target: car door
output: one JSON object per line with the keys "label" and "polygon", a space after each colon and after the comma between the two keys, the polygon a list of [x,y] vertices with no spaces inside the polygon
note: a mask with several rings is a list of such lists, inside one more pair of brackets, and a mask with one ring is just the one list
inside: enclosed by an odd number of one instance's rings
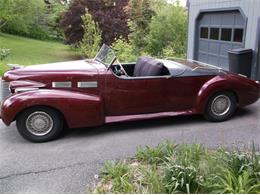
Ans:
{"label": "car door", "polygon": [[141,114],[163,112],[175,112],[188,111],[192,110],[195,104],[197,96],[200,90],[204,83],[213,76],[187,77],[159,76],[155,77],[137,78],[129,78],[125,79],[117,77],[110,72],[106,77],[105,104],[106,112],[107,116],[125,115],[136,114]]}
{"label": "car door", "polygon": [[125,115],[138,114],[152,113],[161,112],[167,110],[167,105],[165,102],[165,97],[166,93],[164,89],[167,84],[168,80],[166,76],[150,77],[144,78],[122,78],[116,76],[109,71],[106,77],[106,88],[104,96],[105,100],[105,105],[106,115],[109,116]]}

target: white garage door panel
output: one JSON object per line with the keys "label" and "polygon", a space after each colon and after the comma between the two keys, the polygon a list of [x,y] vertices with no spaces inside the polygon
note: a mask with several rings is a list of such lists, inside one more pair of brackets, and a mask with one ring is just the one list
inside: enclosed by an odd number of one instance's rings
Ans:
{"label": "white garage door panel", "polygon": [[216,42],[210,42],[209,45],[209,51],[208,49],[209,53],[217,55],[219,55],[215,52],[219,50],[219,47],[220,43]]}
{"label": "white garage door panel", "polygon": [[232,47],[233,49],[232,44],[222,43],[220,45],[220,50],[219,54],[222,56],[227,56],[227,51],[232,49]]}
{"label": "white garage door panel", "polygon": [[208,63],[211,64],[218,64],[218,60],[219,60],[218,56],[209,55],[208,58]]}

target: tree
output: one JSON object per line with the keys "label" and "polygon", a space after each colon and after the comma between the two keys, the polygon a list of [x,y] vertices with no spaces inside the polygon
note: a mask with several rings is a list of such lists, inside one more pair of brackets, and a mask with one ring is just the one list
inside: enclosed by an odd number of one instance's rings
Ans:
{"label": "tree", "polygon": [[121,36],[127,39],[129,32],[127,23],[128,19],[128,16],[124,9],[128,3],[128,0],[94,0],[96,1],[88,0],[72,0],[67,11],[62,14],[62,18],[60,24],[64,31],[65,39],[66,43],[73,44],[77,45],[82,39],[84,34],[84,30],[82,26],[83,22],[81,16],[85,15],[85,8],[87,8],[92,16],[93,20],[98,24],[102,32],[102,42],[109,44],[109,45],[115,41],[115,39]]}
{"label": "tree", "polygon": [[153,16],[155,15],[155,13],[151,6],[151,1],[149,0],[130,0],[128,9],[127,10],[131,20],[129,23],[130,28],[131,32],[129,36],[133,45],[134,48],[133,48],[136,54],[140,54],[142,49],[147,45],[144,34],[145,35],[149,33],[149,25]]}
{"label": "tree", "polygon": [[91,15],[86,8],[85,14],[86,15],[82,16],[83,25],[84,33],[82,41],[80,44],[80,47],[84,55],[89,58],[93,58],[97,52],[99,48],[101,41],[101,32],[97,23],[93,20]]}
{"label": "tree", "polygon": [[61,28],[60,27],[61,13],[65,11],[67,9],[68,5],[68,0],[44,0],[46,6],[47,20],[47,24],[46,24],[50,29],[50,34],[56,39],[57,39],[61,40],[63,37],[63,33]]}
{"label": "tree", "polygon": [[23,0],[1,0],[0,3],[0,31],[6,24],[7,26],[8,22],[14,21],[18,19],[22,16],[24,16],[31,12],[31,8],[30,4],[26,3],[29,1]]}
{"label": "tree", "polygon": [[[186,45],[187,25],[187,13],[184,7],[181,7],[178,3],[174,4],[163,2],[159,5],[157,5],[157,11],[156,9],[157,14],[153,18],[150,25],[150,32],[146,37],[149,41],[147,47],[146,45],[146,50],[151,54],[157,56],[169,57],[174,56],[178,56],[183,57],[185,50]],[[165,54],[170,55],[172,56],[166,56]]]}

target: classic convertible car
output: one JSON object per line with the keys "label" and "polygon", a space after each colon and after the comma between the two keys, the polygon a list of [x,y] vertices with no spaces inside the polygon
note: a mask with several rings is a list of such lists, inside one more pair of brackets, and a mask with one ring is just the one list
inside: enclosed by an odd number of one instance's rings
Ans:
{"label": "classic convertible car", "polygon": [[14,121],[16,121],[18,131],[25,138],[34,142],[44,142],[58,137],[65,125],[70,128],[88,127],[101,125],[105,123],[180,115],[203,114],[207,120],[218,122],[228,120],[234,113],[237,107],[242,107],[256,102],[259,97],[259,83],[243,76],[230,73],[217,67],[191,60],[165,60],[148,57],[139,57],[136,63],[120,64],[113,50],[104,44],[94,59],[23,67],[15,66],[4,74],[1,83],[1,118],[6,125],[10,125]]}

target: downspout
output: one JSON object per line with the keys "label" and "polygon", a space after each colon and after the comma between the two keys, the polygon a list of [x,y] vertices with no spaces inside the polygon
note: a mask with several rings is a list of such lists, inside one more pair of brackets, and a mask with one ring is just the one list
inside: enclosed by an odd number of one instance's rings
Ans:
{"label": "downspout", "polygon": [[190,19],[189,21],[190,9],[190,0],[187,0],[186,3],[186,7],[188,8],[187,21],[187,27],[186,42],[186,56],[185,56],[187,60],[188,56],[188,43],[189,29],[189,25]]}

